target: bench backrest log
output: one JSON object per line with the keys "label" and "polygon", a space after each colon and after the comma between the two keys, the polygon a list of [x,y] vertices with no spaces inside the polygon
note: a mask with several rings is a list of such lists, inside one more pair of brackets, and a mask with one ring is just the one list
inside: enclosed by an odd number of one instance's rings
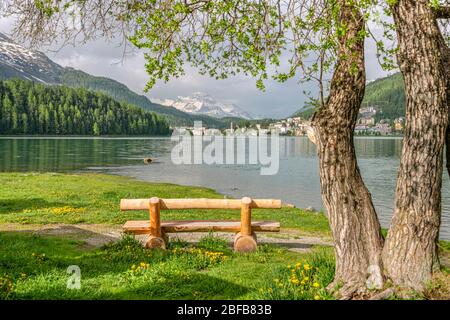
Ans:
{"label": "bench backrest log", "polygon": [[122,199],[120,205],[120,210],[148,210],[151,202],[159,202],[160,206],[160,210],[172,210],[195,209],[241,209],[243,202],[247,202],[250,201],[250,208],[255,209],[280,209],[282,204],[280,199],[256,199],[244,198],[241,200],[237,199],[208,199],[204,198],[188,199],[166,199],[152,198],[150,199]]}
{"label": "bench backrest log", "polygon": [[120,205],[121,210],[150,210],[150,234],[155,237],[162,237],[160,211],[164,210],[203,209],[241,209],[241,229],[240,233],[245,236],[249,236],[252,234],[251,217],[251,209],[280,209],[282,206],[281,200],[275,199],[253,199],[245,197],[240,200],[232,199],[208,199],[204,198],[190,199],[162,199],[155,197],[149,199],[122,199]]}

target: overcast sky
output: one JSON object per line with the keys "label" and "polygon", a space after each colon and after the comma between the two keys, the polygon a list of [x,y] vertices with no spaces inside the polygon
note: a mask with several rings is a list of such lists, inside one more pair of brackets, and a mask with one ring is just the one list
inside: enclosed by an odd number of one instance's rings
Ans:
{"label": "overcast sky", "polygon": [[[186,75],[178,79],[173,79],[167,83],[159,82],[152,90],[147,93],[147,97],[160,99],[171,98],[192,94],[193,92],[200,91],[208,93],[219,101],[232,102],[254,116],[259,116],[280,118],[288,116],[302,107],[306,99],[303,91],[317,92],[317,84],[313,82],[300,84],[294,79],[282,84],[272,81],[266,82],[266,92],[261,92],[256,88],[254,79],[243,76],[238,76],[223,80],[217,80],[204,76],[199,75],[196,70],[188,67],[186,71]],[[125,84],[136,93],[144,94],[143,89],[148,78],[144,67],[145,63],[142,52],[137,51],[126,56],[125,60],[122,59],[123,49],[116,44],[103,41],[96,41],[83,46],[67,47],[55,53],[47,50],[43,50],[51,59],[60,64],[82,70],[93,75],[109,77]],[[367,79],[372,80],[386,75],[376,61],[374,46],[369,40],[366,49],[366,65]],[[0,18],[0,31],[8,35],[11,30],[12,20]]]}

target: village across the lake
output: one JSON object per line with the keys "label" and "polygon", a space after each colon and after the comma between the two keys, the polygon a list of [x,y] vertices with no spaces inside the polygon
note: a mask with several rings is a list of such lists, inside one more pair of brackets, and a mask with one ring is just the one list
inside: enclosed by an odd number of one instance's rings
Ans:
{"label": "village across the lake", "polygon": [[[226,135],[237,135],[256,136],[259,134],[269,134],[277,133],[278,135],[293,136],[306,136],[308,128],[311,126],[311,121],[300,116],[295,116],[286,119],[276,120],[263,120],[243,121],[236,123],[231,123],[230,128],[224,129],[209,128],[200,125],[192,127],[179,127],[173,128],[177,134],[184,134],[187,132],[195,136],[200,135],[211,136],[223,134]],[[355,130],[355,135],[384,136],[393,136],[402,135],[404,130],[405,118],[401,117],[393,119],[383,118],[383,110],[378,106],[369,106],[361,108]]]}

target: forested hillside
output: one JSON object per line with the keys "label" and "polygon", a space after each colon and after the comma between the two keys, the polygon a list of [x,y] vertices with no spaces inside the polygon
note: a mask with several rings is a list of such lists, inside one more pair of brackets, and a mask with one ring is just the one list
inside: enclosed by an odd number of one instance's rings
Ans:
{"label": "forested hillside", "polygon": [[382,114],[377,115],[378,118],[393,119],[403,116],[405,116],[405,97],[404,84],[402,76],[399,72],[393,75],[388,77],[378,79],[368,84],[366,88],[365,97],[363,103],[365,105],[378,105],[382,110]]}
{"label": "forested hillside", "polygon": [[61,83],[70,87],[80,88],[85,88],[96,91],[102,92],[120,102],[126,102],[163,115],[167,118],[169,123],[173,126],[181,126],[185,125],[192,126],[195,121],[201,121],[205,126],[220,128],[228,127],[230,122],[228,119],[221,119],[200,115],[192,115],[178,110],[172,107],[168,107],[153,103],[145,96],[136,94],[123,84],[109,78],[93,76],[84,72],[70,68],[65,68],[61,75]]}
{"label": "forested hillside", "polygon": [[[363,106],[371,105],[380,107],[383,112],[376,115],[377,121],[381,119],[394,119],[405,115],[405,99],[404,84],[402,76],[399,72],[393,75],[388,77],[378,79],[370,83],[366,86],[365,95],[363,103]],[[301,116],[305,118],[310,118],[313,113],[313,109],[302,109],[295,113],[294,116]]]}
{"label": "forested hillside", "polygon": [[165,119],[153,113],[125,103],[121,103],[101,93],[89,91],[82,88],[75,89],[62,86],[47,86],[29,81],[15,79],[17,80],[0,81],[0,134],[42,134],[75,135],[113,135],[117,134],[132,135],[164,135],[169,134],[169,127]]}
{"label": "forested hillside", "polygon": [[201,120],[205,126],[220,128],[228,127],[230,123],[230,119],[220,119],[202,115],[194,115],[180,111],[175,108],[165,106],[151,102],[147,97],[138,94],[132,91],[125,85],[110,78],[94,76],[79,70],[68,67],[63,67],[49,59],[44,53],[26,48],[16,43],[11,39],[0,32],[0,80],[7,80],[15,78],[34,81],[38,83],[63,85],[75,88],[84,88],[89,90],[98,91],[108,95],[119,102],[125,102],[165,116],[168,122],[173,126],[178,126],[183,125],[192,126],[195,120]]}
{"label": "forested hillside", "polygon": [[314,107],[310,106],[303,108],[293,114],[291,117],[300,117],[304,119],[310,119],[314,113],[315,111]]}

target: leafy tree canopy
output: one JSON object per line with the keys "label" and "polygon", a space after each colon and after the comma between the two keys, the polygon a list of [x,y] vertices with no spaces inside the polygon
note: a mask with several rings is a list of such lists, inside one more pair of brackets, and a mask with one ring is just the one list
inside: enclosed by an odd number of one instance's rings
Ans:
{"label": "leafy tree canopy", "polygon": [[[264,89],[264,81],[271,77],[276,80],[282,82],[294,77],[302,81],[315,80],[323,82],[335,63],[341,37],[347,33],[347,24],[339,19],[342,3],[362,12],[365,20],[377,19],[377,2],[369,0],[328,1],[322,0],[224,0],[218,1],[202,0],[46,0],[20,1],[8,0],[7,12],[16,14],[19,18],[16,31],[36,43],[47,43],[50,35],[57,35],[65,39],[86,41],[98,37],[113,37],[119,35],[144,51],[149,79],[146,89],[151,89],[160,78],[165,81],[184,74],[184,64],[188,63],[197,68],[201,74],[206,74],[217,79],[222,79],[241,73],[254,77],[258,88]],[[356,37],[370,37],[369,30],[363,30]],[[324,91],[322,87],[321,93],[322,103]]]}

